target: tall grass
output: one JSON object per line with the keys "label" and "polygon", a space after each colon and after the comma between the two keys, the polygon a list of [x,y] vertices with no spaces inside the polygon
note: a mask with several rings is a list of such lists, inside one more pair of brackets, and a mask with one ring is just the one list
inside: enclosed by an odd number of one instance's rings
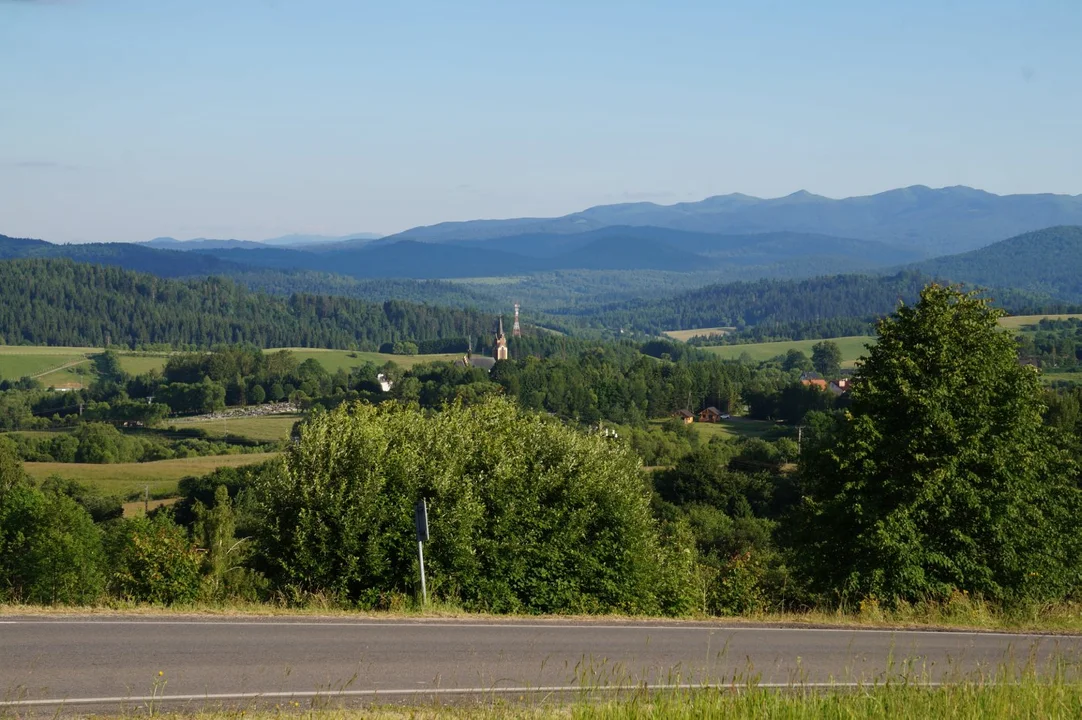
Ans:
{"label": "tall grass", "polygon": [[[907,684],[821,690],[744,688],[651,692],[643,691],[621,699],[607,700],[585,697],[567,700],[516,698],[456,699],[448,703],[427,702],[420,705],[329,708],[323,703],[284,701],[265,707],[248,706],[236,709],[178,715],[158,712],[149,713],[172,720],[276,720],[284,717],[317,720],[358,720],[362,718],[455,720],[462,718],[501,720],[512,718],[598,720],[722,718],[740,720],[850,720],[858,718],[921,720],[948,718],[960,720],[997,720],[1005,718],[1077,719],[1082,716],[1082,683],[1059,681],[1043,682],[1033,678],[1019,682],[998,684],[974,682],[935,687]],[[147,708],[140,709],[119,717],[147,716]]]}

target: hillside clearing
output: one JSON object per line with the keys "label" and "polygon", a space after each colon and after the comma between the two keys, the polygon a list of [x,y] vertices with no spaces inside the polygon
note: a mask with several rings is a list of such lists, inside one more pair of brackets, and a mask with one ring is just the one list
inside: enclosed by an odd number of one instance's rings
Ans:
{"label": "hillside clearing", "polygon": [[[810,358],[813,346],[824,340],[816,339],[812,340],[768,342],[764,343],[726,345],[702,347],[702,349],[715,354],[723,359],[737,360],[746,354],[752,362],[762,362],[785,354],[791,349],[801,350]],[[855,366],[855,361],[866,353],[866,345],[875,341],[874,336],[850,336],[852,337],[832,338],[828,340],[837,344],[842,353],[842,368],[851,368]]]}
{"label": "hillside clearing", "polygon": [[246,417],[211,419],[179,419],[167,423],[178,428],[200,427],[213,437],[223,437],[227,435],[235,435],[259,441],[270,442],[287,440],[295,423],[304,416],[300,414],[283,414]]}
{"label": "hillside clearing", "polygon": [[90,464],[46,462],[24,462],[25,471],[34,479],[41,480],[54,475],[87,484],[108,495],[130,497],[139,496],[147,485],[153,497],[165,497],[177,493],[177,481],[186,476],[201,476],[223,467],[237,467],[261,463],[276,457],[278,453],[251,453],[185,458],[142,463]]}
{"label": "hillside clearing", "polygon": [[1082,314],[1060,314],[1056,315],[1033,315],[1011,316],[1000,318],[999,323],[1004,328],[1017,331],[1023,331],[1027,326],[1036,325],[1041,319],[1055,320],[1082,319]]}
{"label": "hillside clearing", "polygon": [[662,334],[679,341],[685,342],[696,336],[723,336],[735,331],[736,327],[713,327],[711,328],[706,328],[687,330],[676,330],[666,331]]}
{"label": "hillside clearing", "polygon": [[[79,389],[90,385],[97,376],[92,362],[93,356],[102,352],[101,348],[82,347],[0,346],[0,379],[16,380],[25,377],[34,377],[46,387]],[[307,348],[272,348],[264,351],[269,354],[283,349],[293,352],[299,363],[314,358],[329,373],[361,366],[368,362],[381,365],[391,362],[408,369],[422,363],[438,361],[453,361],[459,359],[459,354],[441,354],[408,356],[381,353]],[[118,351],[121,368],[127,373],[137,375],[164,368],[170,357],[169,353],[150,353]]]}

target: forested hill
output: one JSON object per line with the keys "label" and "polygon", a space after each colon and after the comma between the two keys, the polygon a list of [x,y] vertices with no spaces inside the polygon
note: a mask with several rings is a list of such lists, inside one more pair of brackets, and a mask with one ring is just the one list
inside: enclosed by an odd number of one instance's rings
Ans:
{"label": "forested hill", "polygon": [[384,342],[489,336],[495,319],[477,312],[392,301],[380,304],[340,297],[304,295],[281,298],[252,292],[229,280],[214,277],[198,281],[169,280],[112,267],[76,263],[65,259],[20,259],[0,262],[0,341],[9,344],[101,346],[109,339],[113,344],[133,346],[155,343],[203,347],[223,343],[249,343],[262,347],[297,346],[375,350]]}
{"label": "forested hill", "polygon": [[122,267],[139,272],[147,272],[162,277],[179,277],[234,273],[243,270],[244,266],[214,256],[170,250],[161,250],[135,244],[113,243],[97,243],[58,245],[35,239],[13,238],[0,234],[0,259],[35,258],[67,258],[75,261]]}
{"label": "forested hill", "polygon": [[1082,302],[1082,226],[1060,226],[1028,233],[967,253],[929,260],[913,267],[919,271],[960,281],[990,286],[1011,287],[1044,294],[1074,302]]}
{"label": "forested hill", "polygon": [[[838,336],[868,331],[871,319],[894,312],[900,302],[914,303],[922,288],[934,279],[929,275],[908,271],[889,276],[842,275],[801,280],[765,280],[709,286],[666,299],[640,301],[604,308],[584,315],[584,319],[594,324],[612,328],[634,329],[656,334],[666,330],[746,326],[816,324],[824,331],[834,330]],[[1029,311],[1066,311],[1071,308],[1042,296],[1011,290],[995,290],[988,293],[997,305],[1017,313]]]}

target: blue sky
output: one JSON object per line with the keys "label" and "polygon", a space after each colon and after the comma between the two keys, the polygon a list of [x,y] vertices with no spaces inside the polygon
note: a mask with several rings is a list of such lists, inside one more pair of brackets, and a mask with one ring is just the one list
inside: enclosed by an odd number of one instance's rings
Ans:
{"label": "blue sky", "polygon": [[160,235],[257,239],[293,232],[335,234],[394,231],[444,220],[562,214],[596,204],[640,200],[668,203],[732,192],[778,197],[801,188],[836,198],[908,185],[970,185],[996,192],[1082,192],[1082,0],[741,1],[523,0],[434,2],[420,0],[0,0],[0,233],[59,241],[142,240]]}

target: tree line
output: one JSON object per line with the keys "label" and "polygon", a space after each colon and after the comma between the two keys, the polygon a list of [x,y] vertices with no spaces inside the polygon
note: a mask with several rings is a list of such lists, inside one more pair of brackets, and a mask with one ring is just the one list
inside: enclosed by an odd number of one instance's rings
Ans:
{"label": "tree line", "polygon": [[132,348],[148,345],[208,347],[221,344],[249,344],[259,347],[317,347],[376,351],[384,342],[421,341],[491,334],[496,318],[479,312],[398,301],[375,303],[343,297],[297,294],[284,298],[253,292],[230,280],[214,277],[191,281],[169,280],[116,268],[52,259],[22,259],[0,262],[0,341],[7,344],[105,347],[111,345]]}

